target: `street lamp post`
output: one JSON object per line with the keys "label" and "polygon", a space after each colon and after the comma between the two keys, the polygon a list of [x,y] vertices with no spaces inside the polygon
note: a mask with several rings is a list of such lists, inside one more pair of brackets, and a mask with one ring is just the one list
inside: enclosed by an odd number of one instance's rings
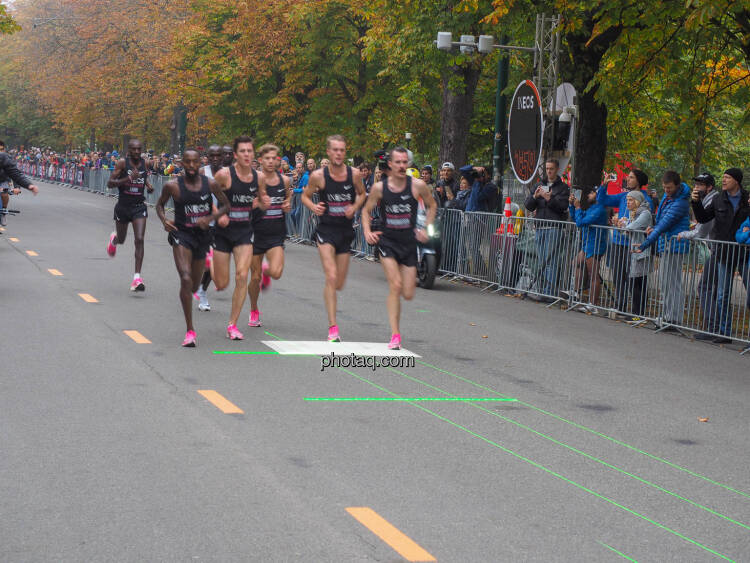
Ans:
{"label": "street lamp post", "polygon": [[[504,53],[500,58],[498,63],[495,118],[495,126],[493,148],[493,155],[494,181],[500,188],[504,169],[504,158],[505,140],[507,136],[506,127],[506,108],[507,102],[503,92],[507,86],[508,70],[508,57]],[[463,53],[471,53],[475,50],[483,54],[488,54],[496,49],[504,51],[514,50],[536,54],[538,48],[506,45],[507,37],[502,36],[500,45],[495,45],[493,36],[485,35],[480,35],[476,42],[473,36],[462,35],[460,42],[453,42],[451,32],[438,32],[436,43],[438,50],[450,51],[457,45]]]}
{"label": "street lamp post", "polygon": [[412,134],[411,132],[407,132],[405,133],[406,147],[408,149],[410,149],[410,143],[412,138]]}

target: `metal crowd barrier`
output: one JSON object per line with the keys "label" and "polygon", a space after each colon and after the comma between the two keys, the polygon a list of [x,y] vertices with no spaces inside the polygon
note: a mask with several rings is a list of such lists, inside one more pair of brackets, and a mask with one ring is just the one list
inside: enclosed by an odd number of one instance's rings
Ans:
{"label": "metal crowd barrier", "polygon": [[680,252],[674,248],[668,249],[663,255],[664,287],[670,290],[665,295],[662,311],[662,327],[669,326],[717,337],[724,337],[750,343],[750,302],[747,289],[750,278],[749,264],[750,246],[736,243],[693,239],[689,242],[687,252]]}
{"label": "metal crowd barrier", "polygon": [[[119,191],[115,188],[108,188],[107,183],[112,173],[111,169],[98,169],[76,166],[59,166],[52,164],[38,164],[23,162],[20,167],[25,174],[48,181],[57,182],[81,188],[87,191],[116,197]],[[146,193],[146,204],[155,205],[161,194],[164,183],[171,178],[154,174],[149,174],[148,180],[154,189],[153,193]]]}

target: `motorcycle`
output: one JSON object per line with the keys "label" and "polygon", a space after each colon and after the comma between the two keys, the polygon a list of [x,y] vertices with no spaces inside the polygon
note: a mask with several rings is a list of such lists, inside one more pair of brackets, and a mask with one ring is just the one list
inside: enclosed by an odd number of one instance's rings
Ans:
{"label": "motorcycle", "polygon": [[[417,240],[417,281],[419,286],[425,289],[429,289],[433,288],[436,276],[440,263],[442,251],[441,240],[438,225],[438,218],[436,217],[435,222],[427,230],[428,240],[425,244]],[[426,214],[424,206],[420,201],[419,209],[417,215],[417,227],[425,229]]]}

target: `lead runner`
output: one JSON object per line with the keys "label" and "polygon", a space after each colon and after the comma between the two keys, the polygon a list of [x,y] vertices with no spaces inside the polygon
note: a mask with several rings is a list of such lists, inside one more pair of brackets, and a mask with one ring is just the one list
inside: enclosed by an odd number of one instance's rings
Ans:
{"label": "lead runner", "polygon": [[[327,153],[330,160],[328,165],[313,172],[301,198],[304,205],[320,218],[315,236],[325,277],[324,296],[329,324],[328,341],[340,342],[339,330],[336,322],[337,292],[344,288],[349,265],[351,244],[354,238],[353,219],[356,213],[364,204],[366,193],[359,170],[350,167],[344,164],[346,153],[346,141],[342,135],[332,135],[327,138]],[[320,201],[317,205],[313,203],[312,196],[319,192]]]}
{"label": "lead runner", "polygon": [[[400,146],[391,151],[389,166],[390,170],[389,174],[371,188],[362,216],[364,235],[369,244],[378,246],[382,264],[389,286],[389,293],[387,299],[387,307],[392,336],[387,348],[397,350],[401,348],[400,320],[401,297],[410,301],[414,296],[416,285],[417,241],[427,242],[428,236],[424,230],[416,228],[416,220],[420,198],[424,203],[427,211],[425,227],[429,229],[433,222],[437,211],[436,202],[425,182],[406,174],[409,163],[408,150]],[[378,205],[383,226],[381,231],[371,231],[371,213]]]}
{"label": "lead runner", "polygon": [[[182,347],[196,347],[196,335],[192,321],[192,309],[193,293],[197,290],[205,269],[205,257],[210,245],[209,227],[211,222],[228,213],[230,207],[228,198],[216,181],[200,174],[200,154],[195,150],[189,149],[183,152],[184,175],[165,183],[160,197],[156,205],[157,214],[169,234],[168,241],[172,245],[175,264],[180,277],[180,297],[186,324],[187,330]],[[171,196],[174,206],[174,221],[167,219],[164,206]],[[211,194],[217,198],[218,210],[212,213],[213,203]]]}

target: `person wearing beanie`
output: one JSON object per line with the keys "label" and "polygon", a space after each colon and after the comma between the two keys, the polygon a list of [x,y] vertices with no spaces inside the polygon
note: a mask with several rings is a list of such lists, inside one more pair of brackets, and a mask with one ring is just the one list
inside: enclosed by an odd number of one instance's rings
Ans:
{"label": "person wearing beanie", "polygon": [[[698,287],[699,304],[703,313],[703,323],[702,327],[707,333],[699,333],[694,337],[698,340],[711,340],[715,337],[708,333],[716,333],[718,328],[716,316],[717,286],[717,278],[716,261],[712,255],[704,263],[701,278]],[[718,194],[715,188],[715,179],[710,173],[704,172],[693,178],[694,189],[698,191],[699,200],[704,208],[708,206]],[[713,229],[714,219],[706,223],[698,223],[694,228],[678,233],[678,239],[689,240],[698,239],[709,240]]]}
{"label": "person wearing beanie", "polygon": [[[630,252],[631,238],[621,230],[614,230],[609,250],[609,259],[615,290],[615,306],[621,313],[629,313],[628,300],[629,266],[631,262]],[[626,191],[613,195],[608,195],[606,183],[602,184],[597,190],[597,201],[606,207],[617,208],[617,217],[613,222],[614,226],[623,228],[627,223],[629,216],[627,205],[627,195],[636,190],[641,192],[653,213],[655,208],[654,202],[647,192],[645,187],[649,184],[649,179],[646,173],[638,169],[633,169],[626,178]]]}
{"label": "person wearing beanie", "polygon": [[[743,172],[738,168],[728,168],[723,175],[721,182],[722,191],[705,207],[701,204],[699,190],[693,190],[691,205],[697,220],[702,224],[714,220],[711,238],[716,241],[735,241],[735,235],[743,223],[750,215],[750,203],[748,203],[749,193],[742,188]],[[731,300],[732,284],[735,271],[743,268],[747,261],[746,251],[743,247],[739,253],[735,246],[723,244],[714,244],[711,258],[716,260],[717,284],[716,309],[720,335],[712,340],[718,344],[731,342],[732,320],[730,298]]]}

